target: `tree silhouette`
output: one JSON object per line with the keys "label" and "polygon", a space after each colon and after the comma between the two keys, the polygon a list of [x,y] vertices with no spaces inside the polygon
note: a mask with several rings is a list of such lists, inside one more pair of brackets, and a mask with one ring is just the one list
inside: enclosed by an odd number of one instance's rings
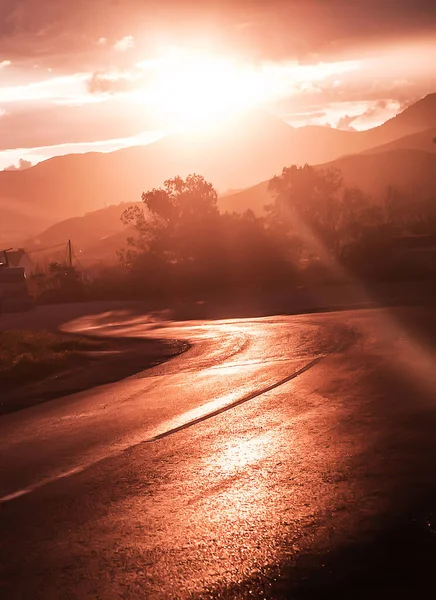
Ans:
{"label": "tree silhouette", "polygon": [[163,187],[142,194],[143,208],[131,207],[123,213],[122,219],[125,224],[133,226],[136,236],[130,240],[130,248],[122,254],[124,263],[139,283],[146,280],[150,287],[169,290],[178,286],[178,290],[213,289],[224,286],[235,288],[260,285],[275,278],[276,282],[294,271],[289,254],[283,243],[283,239],[270,227],[266,227],[266,220],[258,218],[249,210],[244,214],[220,214],[217,207],[217,194],[212,185],[201,176],[193,174],[184,179],[176,177],[165,182]]}
{"label": "tree silhouette", "polygon": [[141,195],[144,209],[137,207],[131,207],[122,214],[122,222],[133,225],[138,234],[138,238],[131,240],[131,245],[136,247],[141,252],[147,252],[159,259],[174,262],[194,259],[202,247],[207,241],[219,216],[217,205],[217,194],[212,184],[206,181],[202,176],[194,174],[184,179],[178,176],[164,182],[163,188],[154,189]]}
{"label": "tree silhouette", "polygon": [[321,169],[307,165],[300,167],[295,165],[283,169],[282,175],[272,178],[269,188],[273,196],[273,203],[267,208],[273,220],[297,236],[301,238],[306,247],[318,249],[323,248],[340,258],[347,247],[360,241],[367,230],[381,222],[382,218],[381,210],[371,204],[370,199],[358,189],[344,187],[341,172],[335,169]]}

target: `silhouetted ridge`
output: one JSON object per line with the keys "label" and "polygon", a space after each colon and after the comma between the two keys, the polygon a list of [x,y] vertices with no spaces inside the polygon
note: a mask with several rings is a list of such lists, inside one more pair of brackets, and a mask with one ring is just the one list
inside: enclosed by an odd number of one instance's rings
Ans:
{"label": "silhouetted ridge", "polygon": [[[160,186],[162,182],[176,175],[185,177],[190,173],[200,173],[222,193],[230,189],[243,189],[282,172],[283,167],[295,164],[320,164],[375,148],[385,150],[409,148],[407,137],[436,127],[436,94],[430,94],[378,128],[361,132],[349,132],[326,127],[310,127],[294,128],[275,116],[259,111],[250,111],[237,120],[230,120],[197,137],[193,135],[172,135],[146,146],[130,147],[110,153],[91,153],[53,158],[24,171],[0,172],[0,202],[10,208],[2,214],[3,235],[12,230],[17,231],[21,226],[16,216],[31,211],[36,223],[49,225],[66,218],[76,216],[107,205],[139,201],[143,191]],[[427,141],[419,142],[411,138],[410,145],[413,149],[431,151]],[[399,145],[388,146],[403,138]],[[372,167],[379,170],[375,160]]]}

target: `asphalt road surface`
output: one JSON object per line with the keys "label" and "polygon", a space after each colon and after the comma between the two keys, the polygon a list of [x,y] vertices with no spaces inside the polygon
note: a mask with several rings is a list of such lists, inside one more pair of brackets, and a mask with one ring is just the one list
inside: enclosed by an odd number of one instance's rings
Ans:
{"label": "asphalt road surface", "polygon": [[365,598],[407,597],[429,581],[435,559],[433,505],[436,476],[436,372],[433,340],[436,327],[436,310],[415,308],[377,309],[324,314],[216,321],[173,322],[120,311],[80,318],[68,324],[65,329],[103,335],[183,339],[193,345],[189,351],[170,361],[121,381],[0,417],[0,597],[5,599],[232,598],[342,597]]}

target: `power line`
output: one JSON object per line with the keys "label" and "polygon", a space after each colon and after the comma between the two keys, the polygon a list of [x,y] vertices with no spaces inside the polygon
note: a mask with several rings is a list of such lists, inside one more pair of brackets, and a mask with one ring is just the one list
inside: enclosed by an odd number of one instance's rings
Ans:
{"label": "power line", "polygon": [[46,251],[57,248],[62,246],[66,246],[68,242],[64,242],[59,244],[44,248],[39,248],[31,251],[27,251],[26,254],[28,254],[28,255],[40,252]]}

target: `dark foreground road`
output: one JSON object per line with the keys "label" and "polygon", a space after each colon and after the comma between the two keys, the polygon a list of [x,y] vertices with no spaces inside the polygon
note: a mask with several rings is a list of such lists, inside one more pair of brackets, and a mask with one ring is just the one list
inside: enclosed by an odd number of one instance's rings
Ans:
{"label": "dark foreground road", "polygon": [[167,363],[126,380],[0,417],[0,597],[5,599],[162,598],[304,598],[411,598],[432,582],[436,545],[436,501],[436,363],[432,347],[436,323],[436,310],[411,308],[390,310],[381,309],[305,316],[206,322],[159,323],[142,316],[117,313],[78,319],[67,328],[111,335],[150,336],[183,339],[194,345],[188,352]]}

